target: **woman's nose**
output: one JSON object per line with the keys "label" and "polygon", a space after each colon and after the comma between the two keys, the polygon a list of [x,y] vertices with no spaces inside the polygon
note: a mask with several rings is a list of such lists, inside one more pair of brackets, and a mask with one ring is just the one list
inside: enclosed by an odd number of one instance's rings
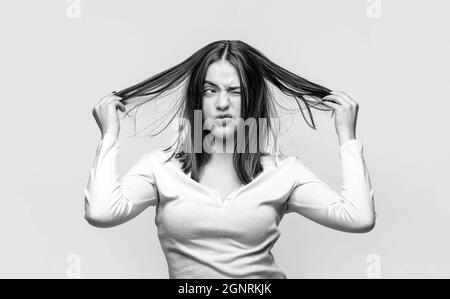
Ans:
{"label": "woman's nose", "polygon": [[220,93],[219,98],[217,102],[217,108],[220,109],[224,109],[228,107],[229,103],[228,94],[226,93]]}

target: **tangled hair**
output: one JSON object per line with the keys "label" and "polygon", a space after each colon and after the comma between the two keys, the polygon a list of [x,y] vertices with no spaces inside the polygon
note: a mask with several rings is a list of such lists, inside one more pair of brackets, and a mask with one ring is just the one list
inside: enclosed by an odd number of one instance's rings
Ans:
{"label": "tangled hair", "polygon": [[[146,80],[116,93],[121,98],[120,102],[125,105],[131,104],[133,108],[127,111],[126,116],[135,108],[140,106],[180,87],[184,86],[178,108],[172,110],[174,116],[178,115],[192,125],[194,121],[194,111],[202,109],[204,81],[209,65],[217,61],[226,60],[237,69],[241,85],[241,118],[245,119],[252,118],[257,120],[263,118],[267,120],[264,126],[256,123],[258,136],[262,136],[266,145],[277,139],[278,134],[274,130],[273,119],[278,117],[274,104],[275,100],[270,83],[288,97],[294,99],[301,112],[304,119],[311,128],[316,129],[312,115],[311,108],[323,111],[333,111],[327,106],[322,103],[322,98],[330,94],[331,90],[311,82],[287,70],[271,61],[259,51],[244,42],[237,40],[221,40],[206,45],[182,62],[153,76]],[[174,143],[163,151],[168,151],[175,147],[167,162],[175,156],[182,164],[182,169],[185,174],[191,173],[191,178],[198,182],[203,169],[212,155],[204,151],[194,152],[194,130],[189,130],[190,126],[180,123],[178,129],[179,134]],[[245,151],[233,152],[233,160],[234,168],[241,182],[246,184],[253,180],[263,170],[260,157],[268,153],[258,146],[256,152],[250,153],[248,134],[244,134]],[[303,110],[307,111],[311,124],[307,119]],[[206,134],[202,128],[202,144]]]}

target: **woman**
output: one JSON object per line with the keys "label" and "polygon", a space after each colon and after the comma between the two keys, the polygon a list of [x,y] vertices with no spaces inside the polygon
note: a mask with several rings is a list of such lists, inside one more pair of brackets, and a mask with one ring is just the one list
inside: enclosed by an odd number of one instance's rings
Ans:
{"label": "woman", "polygon": [[[280,235],[278,226],[284,214],[295,212],[325,226],[346,232],[361,233],[370,231],[375,225],[374,194],[364,159],[362,142],[355,135],[358,104],[343,92],[334,92],[304,79],[275,64],[258,51],[244,42],[224,40],[212,43],[204,47],[183,62],[136,85],[116,93],[111,93],[100,100],[92,111],[100,128],[102,136],[85,191],[85,218],[90,224],[100,227],[112,227],[130,220],[150,206],[156,206],[155,221],[160,242],[168,263],[170,278],[287,278],[275,263],[271,250]],[[273,150],[277,135],[273,123],[276,115],[271,85],[293,99],[298,106],[304,105],[315,127],[310,108],[332,111],[338,136],[343,180],[342,192],[338,194],[316,176],[295,156],[286,156]],[[145,154],[120,180],[116,170],[116,161],[119,151],[118,136],[120,127],[117,108],[123,112],[128,104],[142,105],[183,84],[185,88],[181,107],[173,111],[183,111],[177,142],[165,149],[156,149]],[[243,127],[242,122],[250,119],[259,120]]]}

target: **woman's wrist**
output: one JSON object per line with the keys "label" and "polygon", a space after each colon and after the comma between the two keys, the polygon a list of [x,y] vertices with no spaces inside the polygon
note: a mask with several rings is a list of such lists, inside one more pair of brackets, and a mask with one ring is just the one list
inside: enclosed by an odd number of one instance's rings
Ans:
{"label": "woman's wrist", "polygon": [[118,134],[116,133],[111,132],[107,131],[108,132],[103,133],[101,137],[101,139],[110,138],[118,139]]}
{"label": "woman's wrist", "polygon": [[341,145],[350,140],[355,139],[356,139],[356,138],[355,134],[349,133],[340,133],[342,134],[338,134],[339,144],[340,145]]}

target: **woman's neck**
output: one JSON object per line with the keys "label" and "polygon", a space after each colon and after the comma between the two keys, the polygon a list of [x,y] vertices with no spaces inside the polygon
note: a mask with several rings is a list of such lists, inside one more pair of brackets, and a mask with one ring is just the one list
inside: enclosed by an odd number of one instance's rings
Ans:
{"label": "woman's neck", "polygon": [[234,150],[234,141],[231,139],[227,140],[221,139],[216,138],[214,143],[213,144],[210,152],[211,156],[211,161],[221,163],[232,163],[233,156]]}

